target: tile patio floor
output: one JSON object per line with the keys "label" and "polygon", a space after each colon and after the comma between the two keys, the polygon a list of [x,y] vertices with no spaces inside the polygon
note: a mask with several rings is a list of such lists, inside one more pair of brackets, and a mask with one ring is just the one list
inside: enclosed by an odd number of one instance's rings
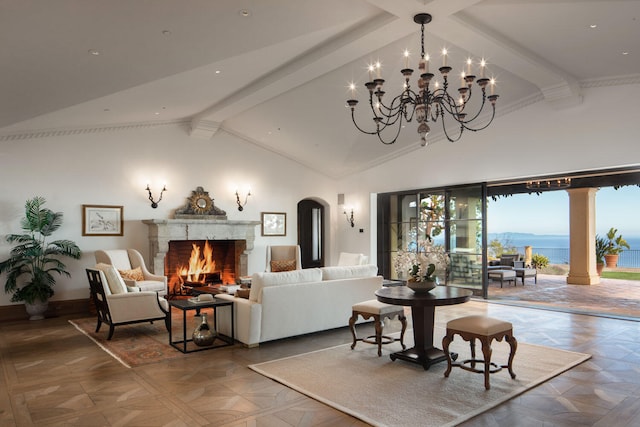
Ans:
{"label": "tile patio floor", "polygon": [[633,281],[614,279],[601,279],[598,285],[570,285],[566,283],[566,276],[558,275],[538,274],[537,284],[531,279],[526,279],[524,287],[519,280],[518,285],[506,284],[500,289],[500,282],[490,282],[489,289],[489,301],[507,304],[565,311],[573,313],[590,314],[595,314],[603,316],[640,321],[640,281]]}

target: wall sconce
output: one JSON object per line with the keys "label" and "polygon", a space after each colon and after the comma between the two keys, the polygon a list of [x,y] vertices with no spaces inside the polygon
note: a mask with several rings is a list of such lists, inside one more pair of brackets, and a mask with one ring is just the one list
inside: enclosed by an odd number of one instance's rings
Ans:
{"label": "wall sconce", "polygon": [[248,200],[248,198],[251,194],[250,189],[248,192],[245,198],[245,199],[244,203],[241,202],[238,190],[236,190],[235,194],[236,196],[238,208],[238,211],[243,211],[244,207],[246,204]]}
{"label": "wall sconce", "polygon": [[158,207],[158,203],[162,200],[163,192],[167,191],[166,186],[165,184],[162,189],[159,197],[157,201],[155,201],[152,195],[152,193],[150,189],[149,184],[147,184],[146,189],[148,192],[148,198],[151,202],[151,207],[155,209],[156,208]]}
{"label": "wall sconce", "polygon": [[346,207],[343,213],[345,214],[347,222],[348,222],[353,229],[354,226],[354,213],[353,209],[350,210],[350,214],[348,213]]}

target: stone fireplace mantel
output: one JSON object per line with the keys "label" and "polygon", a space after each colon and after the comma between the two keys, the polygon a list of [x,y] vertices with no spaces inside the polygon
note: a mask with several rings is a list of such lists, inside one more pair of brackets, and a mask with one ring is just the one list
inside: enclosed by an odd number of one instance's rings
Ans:
{"label": "stone fireplace mantel", "polygon": [[[169,249],[169,241],[197,240],[246,240],[245,256],[253,250],[255,237],[255,227],[262,223],[258,221],[236,221],[217,219],[168,219],[163,220],[151,219],[141,221],[148,226],[151,262],[154,274],[164,274],[165,257]],[[243,262],[244,271],[240,274],[247,275],[246,262]]]}

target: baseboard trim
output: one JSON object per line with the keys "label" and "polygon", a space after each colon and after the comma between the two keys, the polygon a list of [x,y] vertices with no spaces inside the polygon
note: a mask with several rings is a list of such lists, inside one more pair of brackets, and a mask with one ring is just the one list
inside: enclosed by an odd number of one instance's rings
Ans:
{"label": "baseboard trim", "polygon": [[[90,299],[78,299],[74,300],[50,301],[45,317],[50,318],[72,315],[90,315]],[[19,320],[27,320],[28,318],[24,304],[18,304],[16,305],[0,306],[0,322],[14,321]]]}

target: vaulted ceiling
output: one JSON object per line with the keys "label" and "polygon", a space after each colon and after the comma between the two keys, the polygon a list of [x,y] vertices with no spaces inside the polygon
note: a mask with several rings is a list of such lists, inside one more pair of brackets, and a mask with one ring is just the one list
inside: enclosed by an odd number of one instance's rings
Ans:
{"label": "vaulted ceiling", "polygon": [[[349,96],[348,83],[357,83],[361,109],[366,105],[367,64],[380,60],[389,95],[397,92],[401,86],[402,51],[409,49],[415,69],[420,48],[420,27],[413,22],[414,14],[426,11],[434,17],[425,32],[426,51],[438,62],[441,48],[447,47],[453,76],[458,76],[467,57],[487,59],[489,74],[497,79],[498,115],[539,100],[552,108],[569,108],[581,103],[584,87],[637,81],[640,70],[640,0],[200,0],[2,0],[0,10],[0,140],[34,137],[42,130],[66,131],[144,123],[186,122],[193,138],[212,138],[218,132],[228,132],[336,178],[362,170],[413,150],[419,145],[415,122],[408,124],[395,145],[386,146],[354,129],[345,101]],[[431,141],[442,140],[441,130],[432,125]],[[365,127],[371,123],[362,116]]]}

